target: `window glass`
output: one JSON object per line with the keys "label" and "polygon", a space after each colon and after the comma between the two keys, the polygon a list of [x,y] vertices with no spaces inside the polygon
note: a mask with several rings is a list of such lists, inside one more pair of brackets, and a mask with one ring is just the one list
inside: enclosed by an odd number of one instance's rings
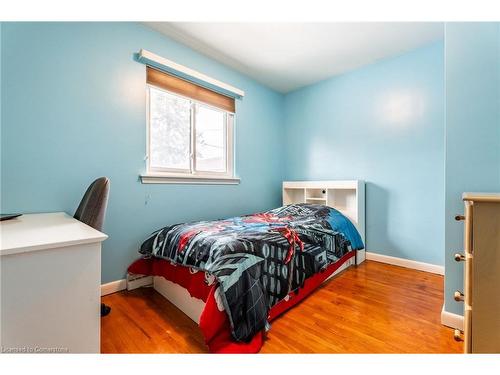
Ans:
{"label": "window glass", "polygon": [[162,90],[151,87],[150,92],[150,168],[190,170],[191,130],[191,101],[182,97],[170,94]]}
{"label": "window glass", "polygon": [[196,170],[208,172],[226,172],[226,113],[203,105],[196,105],[195,127],[196,137]]}

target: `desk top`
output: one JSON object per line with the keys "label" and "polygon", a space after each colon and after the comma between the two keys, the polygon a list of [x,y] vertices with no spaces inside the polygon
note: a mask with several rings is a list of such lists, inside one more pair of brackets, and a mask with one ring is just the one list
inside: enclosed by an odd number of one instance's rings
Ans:
{"label": "desk top", "polygon": [[2,256],[14,254],[82,244],[100,242],[104,241],[108,236],[77,220],[62,211],[55,213],[25,214],[21,216],[13,219],[0,222],[0,255]]}

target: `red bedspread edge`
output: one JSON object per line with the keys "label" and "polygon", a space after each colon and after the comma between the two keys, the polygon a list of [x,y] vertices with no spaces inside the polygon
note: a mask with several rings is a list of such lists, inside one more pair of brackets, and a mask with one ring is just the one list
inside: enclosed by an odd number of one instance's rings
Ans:
{"label": "red bedspread edge", "polygon": [[[161,276],[187,289],[191,296],[203,300],[206,304],[200,318],[199,326],[204,336],[207,345],[211,353],[258,353],[263,345],[265,333],[260,331],[249,343],[235,342],[232,338],[230,324],[226,313],[218,309],[215,296],[216,284],[210,279],[206,279],[204,272],[193,272],[190,268],[174,264],[166,260],[153,258],[136,260],[128,269],[128,273],[155,276]],[[322,271],[307,279],[302,287],[296,292],[291,292],[287,297],[271,308],[268,319],[269,323],[300,302],[309,295],[346,262],[355,255],[356,251],[352,250]]]}

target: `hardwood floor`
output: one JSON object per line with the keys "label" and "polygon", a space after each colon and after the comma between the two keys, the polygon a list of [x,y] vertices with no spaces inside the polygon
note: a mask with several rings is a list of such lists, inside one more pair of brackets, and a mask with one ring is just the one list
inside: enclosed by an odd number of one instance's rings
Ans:
{"label": "hardwood floor", "polygon": [[[439,324],[443,298],[443,276],[436,275],[371,261],[367,261],[356,268],[352,267],[328,282],[301,303],[274,321],[260,353],[462,353],[463,345],[453,340],[453,331]],[[102,301],[113,308],[109,316],[102,318],[101,337],[101,353],[206,353],[207,349],[200,331],[193,321],[151,288],[144,288],[129,292],[120,292],[103,297]]]}

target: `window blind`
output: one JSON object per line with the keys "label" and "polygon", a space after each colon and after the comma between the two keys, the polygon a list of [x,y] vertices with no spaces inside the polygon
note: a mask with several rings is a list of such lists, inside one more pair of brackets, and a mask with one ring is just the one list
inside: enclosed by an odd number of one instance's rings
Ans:
{"label": "window blind", "polygon": [[152,85],[190,98],[202,102],[229,112],[235,113],[235,99],[221,94],[196,84],[187,81],[180,78],[147,66],[147,83]]}

